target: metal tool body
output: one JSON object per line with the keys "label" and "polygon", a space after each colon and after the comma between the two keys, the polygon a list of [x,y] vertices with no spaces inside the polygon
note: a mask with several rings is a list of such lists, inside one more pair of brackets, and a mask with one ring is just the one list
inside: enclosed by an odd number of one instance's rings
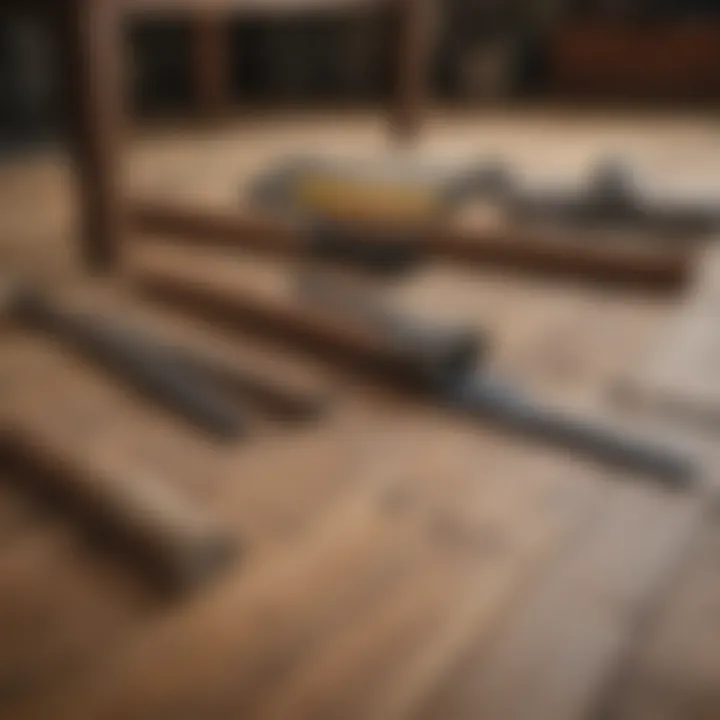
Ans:
{"label": "metal tool body", "polygon": [[291,386],[287,383],[280,383],[274,378],[270,380],[256,372],[242,370],[232,363],[196,353],[187,348],[175,345],[170,348],[171,356],[170,361],[212,382],[218,389],[222,388],[229,395],[253,402],[262,408],[262,411],[274,420],[288,423],[305,422],[315,420],[322,416],[327,409],[329,402],[328,396],[322,393]]}
{"label": "metal tool body", "polygon": [[131,383],[141,391],[216,437],[224,439],[236,438],[244,432],[246,422],[241,409],[221,393],[196,371],[175,361],[172,350],[161,346],[127,329],[110,324],[108,320],[90,314],[64,311],[53,306],[51,302],[35,291],[24,289],[17,293],[10,307],[12,317],[25,327],[48,334],[101,364]]}
{"label": "metal tool body", "polygon": [[692,480],[695,470],[691,459],[656,442],[622,433],[613,428],[564,410],[548,407],[486,375],[461,377],[448,385],[436,388],[434,394],[441,401],[458,410],[510,429],[516,433],[594,457],[609,465],[646,474],[673,487],[683,487]]}
{"label": "metal tool body", "polygon": [[365,370],[392,370],[390,377],[395,385],[404,385],[442,406],[496,422],[517,432],[553,442],[606,463],[657,477],[671,485],[682,486],[691,480],[694,470],[693,463],[678,452],[622,433],[560,410],[546,408],[515,390],[510,391],[485,373],[476,374],[481,344],[477,345],[474,353],[447,354],[445,346],[439,354],[434,343],[407,339],[417,337],[417,324],[403,331],[396,316],[381,314],[371,302],[360,308],[355,300],[342,295],[332,304],[326,294],[323,302],[309,307],[286,301],[269,303],[266,299],[233,289],[229,291],[155,271],[141,279],[142,287],[154,297],[202,314],[207,319],[258,330],[324,352],[341,349],[344,360],[353,360]]}
{"label": "metal tool body", "polygon": [[510,180],[505,166],[494,160],[481,161],[450,173],[414,163],[388,162],[365,162],[317,157],[289,157],[271,168],[255,181],[250,190],[250,201],[262,209],[314,220],[357,221],[375,219],[416,223],[431,223],[446,218],[464,201],[478,196],[499,195],[507,190]]}
{"label": "metal tool body", "polygon": [[[287,159],[259,178],[251,189],[250,198],[259,208],[321,224],[317,231],[320,237],[333,237],[321,223],[326,223],[336,237],[335,242],[318,242],[315,248],[318,253],[355,247],[346,224],[373,222],[432,226],[448,220],[456,209],[467,201],[479,200],[495,202],[509,210],[512,217],[524,220],[549,220],[579,227],[629,227],[651,232],[660,238],[707,234],[720,225],[720,210],[715,203],[709,204],[652,199],[644,193],[625,164],[614,158],[603,160],[592,173],[585,187],[568,191],[525,190],[504,163],[489,160],[472,165],[453,174],[432,172],[426,168],[388,163],[362,164],[326,158],[301,157]],[[345,259],[363,262],[358,250],[358,258],[348,255]]]}
{"label": "metal tool body", "polygon": [[[471,166],[451,175],[434,173],[427,168],[378,163],[362,165],[314,157],[288,158],[258,179],[251,189],[250,198],[255,207],[300,221],[308,227],[307,253],[318,258],[379,273],[397,274],[414,268],[424,258],[413,241],[420,226],[424,226],[422,233],[431,233],[439,222],[447,222],[457,207],[472,196],[500,195],[506,184],[505,170],[501,165],[490,161]],[[369,233],[367,223],[374,223],[375,227]]]}
{"label": "metal tool body", "polygon": [[720,225],[720,206],[695,203],[684,203],[653,199],[646,197],[628,170],[620,163],[610,161],[601,164],[592,175],[586,187],[573,191],[559,191],[553,192],[517,190],[508,194],[507,202],[512,215],[521,219],[556,221],[580,227],[613,227],[624,226],[649,231],[660,239],[680,239],[709,233]]}
{"label": "metal tool body", "polygon": [[352,290],[328,279],[312,275],[303,278],[299,284],[299,297],[310,304],[314,312],[332,312],[340,318],[347,318],[365,328],[370,328],[389,355],[397,357],[399,365],[412,369],[409,375],[422,384],[443,382],[447,378],[452,378],[474,369],[483,358],[486,350],[486,339],[479,333],[468,328],[450,327],[421,320],[389,309],[372,301],[365,295]]}
{"label": "metal tool body", "polygon": [[[672,483],[679,482],[691,475],[691,464],[687,459],[668,452],[660,446],[621,435],[615,430],[562,411],[542,406],[517,390],[492,379],[487,372],[476,374],[479,361],[485,353],[467,353],[463,332],[441,327],[433,327],[393,313],[364,297],[334,283],[323,282],[317,278],[309,278],[302,286],[304,295],[315,299],[318,304],[329,304],[354,318],[359,318],[399,337],[419,338],[419,342],[408,341],[409,351],[424,371],[418,375],[422,381],[422,389],[445,403],[469,414],[485,418],[524,434],[601,457],[605,462],[648,473]],[[442,365],[426,363],[423,346],[436,347],[448,344],[450,359]]]}

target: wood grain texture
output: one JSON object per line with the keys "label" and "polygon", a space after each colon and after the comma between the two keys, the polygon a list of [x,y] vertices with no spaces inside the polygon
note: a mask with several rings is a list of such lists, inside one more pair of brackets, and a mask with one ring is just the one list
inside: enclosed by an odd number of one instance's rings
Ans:
{"label": "wood grain texture", "polygon": [[80,226],[80,259],[90,270],[106,272],[118,263],[123,228],[122,169],[122,145],[124,134],[124,99],[122,25],[118,4],[111,0],[76,0],[58,5],[54,7],[54,24],[61,41],[59,45],[62,86],[65,92],[69,131],[76,170]]}
{"label": "wood grain texture", "polygon": [[624,673],[618,677],[612,694],[607,699],[605,714],[615,720],[709,720],[717,715],[720,657],[714,638],[714,626],[720,598],[720,574],[715,560],[720,549],[720,535],[717,520],[713,520],[699,533],[682,566],[673,576],[672,584],[641,636]]}
{"label": "wood grain texture", "polygon": [[[0,189],[14,200],[0,219],[0,256],[6,267],[33,269],[53,282],[59,292],[149,327],[256,369],[334,388],[338,402],[319,424],[289,428],[260,423],[244,443],[221,449],[44,338],[2,328],[0,372],[2,398],[35,403],[69,440],[109,443],[128,463],[147,466],[245,540],[246,561],[190,600],[163,604],[123,565],[110,561],[50,508],[9,509],[8,541],[0,550],[0,715],[9,718],[274,718],[523,717],[584,718],[602,710],[620,718],[706,719],[716,715],[715,673],[720,647],[715,638],[712,521],[690,498],[671,497],[555,451],[449,414],[342,373],[328,374],[328,366],[241,335],[212,335],[212,328],[154,307],[148,314],[125,277],[112,292],[78,277],[63,252],[70,217],[62,158],[55,156],[0,170]],[[492,339],[491,368],[554,402],[568,400],[589,412],[610,413],[607,390],[658,343],[672,320],[673,299],[517,276],[485,269],[436,264],[393,284],[372,287],[404,310],[488,331]],[[131,186],[184,199],[198,194],[216,207],[230,207],[244,178],[277,154],[299,145],[340,152],[350,143],[361,153],[383,148],[383,131],[372,119],[292,120],[278,128],[227,128],[211,138],[179,134],[141,138],[131,151]],[[711,179],[715,131],[696,121],[656,123],[527,120],[483,116],[470,120],[439,119],[422,147],[443,154],[500,148],[534,166],[580,162],[610,144],[633,148],[659,176],[676,171],[679,152]],[[296,260],[260,258],[235,251],[196,250],[179,264],[190,274],[203,256],[218,280],[266,293],[287,292],[287,276],[301,267]],[[177,249],[143,241],[127,247],[129,275],[140,261],[175,262]],[[696,527],[699,537],[688,556],[681,552]],[[51,213],[32,212],[42,199]]]}
{"label": "wood grain texture", "polygon": [[43,415],[28,413],[24,410],[4,410],[0,432],[0,452],[10,464],[18,469],[18,475],[28,491],[34,490],[49,496],[56,507],[64,507],[91,532],[137,561],[138,568],[145,570],[157,585],[175,592],[191,591],[231,562],[237,554],[235,541],[229,532],[223,532],[196,510],[191,503],[150,473],[130,468],[106,447],[84,447],[59,435],[43,421]]}
{"label": "wood grain texture", "polygon": [[[569,548],[548,571],[532,596],[516,605],[489,645],[447,672],[447,681],[441,686],[433,702],[426,706],[423,717],[431,718],[442,712],[458,718],[483,716],[510,718],[534,717],[552,719],[587,717],[598,703],[607,682],[634,641],[633,627],[646,610],[645,605],[682,557],[699,518],[699,504],[682,497],[652,497],[641,488],[613,488],[586,536]],[[639,536],[634,535],[638,524],[646,530]]]}
{"label": "wood grain texture", "polygon": [[232,57],[230,50],[230,26],[218,13],[195,11],[192,28],[194,87],[199,113],[207,120],[217,119],[223,112],[227,112],[232,103],[231,69]]}
{"label": "wood grain texture", "polygon": [[394,0],[391,4],[393,14],[395,58],[395,78],[396,88],[392,98],[390,117],[390,125],[396,139],[401,142],[407,142],[415,139],[420,131],[424,107],[428,100],[433,39],[433,5],[427,0]]}
{"label": "wood grain texture", "polygon": [[676,422],[684,423],[715,435],[720,427],[720,379],[716,373],[717,360],[720,356],[720,333],[716,322],[720,299],[720,254],[714,246],[703,254],[699,276],[693,288],[676,312],[676,317],[667,335],[652,351],[641,365],[629,372],[618,388],[619,399],[631,406],[664,416]]}
{"label": "wood grain texture", "polygon": [[[607,288],[615,284],[663,292],[678,292],[689,283],[698,249],[697,242],[678,245],[658,245],[653,239],[604,242],[565,231],[540,231],[514,226],[489,229],[451,221],[431,225],[394,219],[384,223],[369,210],[366,218],[343,218],[370,248],[378,242],[372,238],[390,236],[399,248],[405,249],[409,257],[428,262],[435,260],[524,271],[525,273],[594,281]],[[135,200],[129,206],[130,222],[134,229],[149,236],[200,248],[223,247],[289,256],[312,256],[314,236],[308,226],[249,210],[221,211],[196,204]],[[392,228],[397,228],[397,235],[393,235]]]}

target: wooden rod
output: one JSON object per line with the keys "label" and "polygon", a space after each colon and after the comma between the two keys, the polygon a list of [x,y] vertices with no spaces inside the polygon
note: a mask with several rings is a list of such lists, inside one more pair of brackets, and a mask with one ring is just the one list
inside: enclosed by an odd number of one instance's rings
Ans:
{"label": "wooden rod", "polygon": [[692,246],[672,246],[650,240],[640,243],[609,240],[602,238],[588,238],[548,232],[537,232],[522,234],[518,231],[497,231],[493,232],[458,229],[432,238],[430,253],[459,261],[527,269],[535,272],[588,278],[605,283],[636,286],[659,290],[678,290],[686,285],[691,275],[695,253]]}
{"label": "wooden rod", "polygon": [[437,326],[417,318],[409,318],[376,306],[363,296],[347,293],[341,285],[326,284],[318,277],[307,277],[307,288],[299,287],[296,294],[254,289],[204,280],[171,264],[156,263],[139,269],[134,278],[137,287],[146,295],[211,321],[303,348],[364,370],[391,376],[406,385],[415,386],[458,374],[476,365],[484,347],[484,339],[468,328]]}
{"label": "wooden rod", "polygon": [[431,45],[430,40],[429,6],[427,0],[393,0],[392,14],[393,30],[393,46],[395,50],[395,87],[391,102],[390,125],[394,138],[401,141],[410,141],[415,139],[419,133],[428,89],[429,58]]}
{"label": "wooden rod", "polygon": [[16,403],[17,407],[4,411],[0,423],[0,462],[17,470],[16,475],[29,483],[31,488],[51,497],[54,503],[67,509],[93,533],[126,555],[160,587],[173,592],[190,591],[209,579],[230,562],[236,551],[235,539],[219,528],[166,483],[148,473],[133,469],[110,452],[104,452],[93,439],[82,446],[69,440],[59,427],[61,420],[44,417],[42,408],[28,409]]}
{"label": "wooden rod", "polygon": [[160,236],[169,240],[209,246],[226,244],[230,246],[284,253],[302,252],[306,240],[295,223],[282,221],[264,213],[208,210],[204,207],[157,200],[135,200],[129,204],[129,221],[133,230]]}
{"label": "wooden rod", "polygon": [[124,88],[122,66],[122,21],[120,3],[110,0],[77,0],[67,3],[58,3],[54,10],[59,41],[60,62],[72,153],[77,173],[79,202],[79,250],[82,261],[90,271],[107,272],[115,268],[119,260],[123,221],[120,161]]}
{"label": "wooden rod", "polygon": [[[513,229],[495,231],[463,229],[444,224],[439,226],[398,227],[397,239],[422,256],[550,274],[556,274],[598,281],[609,284],[621,284],[665,291],[681,289],[689,280],[694,263],[695,245],[669,245],[664,243],[608,241],[564,234]],[[223,211],[159,201],[136,201],[131,204],[130,217],[134,230],[201,245],[221,244],[260,251],[295,254],[312,252],[314,246],[312,232],[308,226],[249,211]],[[355,226],[368,232],[353,232],[354,237],[366,237],[369,245],[374,237],[389,238],[388,228],[363,223]]]}
{"label": "wooden rod", "polygon": [[206,11],[197,11],[193,21],[194,72],[196,97],[201,115],[210,120],[220,117],[226,112],[232,103],[230,69],[231,71],[230,38],[227,18],[218,12]]}

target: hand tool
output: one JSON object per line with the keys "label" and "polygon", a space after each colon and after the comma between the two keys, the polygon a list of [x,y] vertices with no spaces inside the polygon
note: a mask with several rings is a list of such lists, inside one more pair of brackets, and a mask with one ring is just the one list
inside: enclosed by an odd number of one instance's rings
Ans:
{"label": "hand tool", "polygon": [[179,363],[182,367],[212,381],[216,388],[226,390],[228,395],[256,402],[273,420],[291,423],[312,421],[322,416],[328,408],[330,398],[325,394],[269,378],[264,374],[239,368],[233,363],[176,344],[168,347],[169,351],[168,362]]}
{"label": "hand tool", "polygon": [[410,263],[430,258],[446,259],[467,265],[473,263],[592,279],[605,283],[618,283],[658,290],[677,290],[685,285],[691,273],[694,255],[693,247],[682,245],[583,242],[577,237],[547,232],[522,232],[516,229],[484,230],[456,227],[449,223],[408,225],[402,222],[357,222],[343,232],[334,232],[336,225],[281,219],[271,215],[244,211],[222,211],[158,201],[137,201],[130,204],[129,220],[136,231],[152,233],[174,241],[182,240],[204,246],[221,244],[255,251],[314,257],[326,253],[329,246],[333,251],[365,256],[370,263]]}
{"label": "hand tool", "polygon": [[512,215],[523,220],[544,220],[557,221],[580,227],[629,226],[652,232],[659,239],[671,239],[686,240],[690,237],[711,233],[720,223],[720,209],[714,204],[683,203],[649,198],[643,193],[631,172],[623,163],[610,159],[600,164],[591,175],[586,186],[574,192],[562,191],[553,192],[516,190],[507,194],[507,205]]}
{"label": "hand tool", "polygon": [[476,344],[474,352],[448,353],[445,348],[437,354],[437,345],[423,340],[414,328],[405,331],[392,323],[371,322],[369,313],[350,309],[350,304],[342,298],[333,306],[327,302],[310,307],[278,298],[271,299],[234,287],[230,289],[208,284],[189,277],[181,277],[155,269],[138,277],[140,288],[152,296],[201,314],[205,318],[256,331],[327,353],[371,371],[392,371],[391,377],[397,385],[404,384],[438,404],[474,415],[481,415],[523,434],[558,443],[570,449],[593,456],[605,463],[652,475],[674,486],[683,486],[691,480],[695,470],[691,460],[672,450],[619,432],[562,411],[544,408],[516,391],[510,392],[486,373],[476,377],[474,372],[480,345]]}
{"label": "hand tool", "polygon": [[93,359],[130,382],[140,390],[217,438],[226,439],[236,438],[244,431],[245,421],[241,409],[192,368],[173,361],[172,352],[127,329],[111,325],[108,320],[92,314],[63,311],[37,290],[17,285],[5,291],[6,306],[12,319],[22,326],[48,334]]}
{"label": "hand tool", "polygon": [[436,389],[435,398],[462,412],[482,418],[521,435],[537,439],[597,458],[607,465],[648,475],[674,488],[681,488],[689,485],[697,472],[693,460],[660,442],[637,437],[563,409],[546,407],[515,389],[494,379],[487,374],[476,377],[459,378],[449,387]]}
{"label": "hand tool", "polygon": [[214,322],[224,319],[234,326],[240,320],[244,326],[257,333],[288,340],[295,344],[304,344],[339,358],[345,363],[362,365],[391,376],[401,383],[426,383],[428,378],[441,378],[455,374],[462,368],[475,365],[483,347],[483,341],[475,333],[463,329],[435,330],[418,323],[399,332],[388,323],[380,327],[372,317],[356,318],[348,325],[346,311],[326,305],[322,311],[300,305],[285,298],[260,297],[252,291],[237,288],[229,295],[218,293],[189,277],[181,280],[160,271],[146,271],[135,278],[138,289],[150,297],[163,298],[182,307],[194,308]]}
{"label": "hand tool", "polygon": [[447,218],[462,202],[477,197],[501,195],[509,187],[510,179],[505,166],[494,160],[481,161],[451,174],[439,172],[418,164],[384,163],[361,163],[321,157],[301,156],[286,158],[257,178],[250,188],[250,202],[263,209],[309,219],[331,221],[375,220],[384,222],[427,223]]}
{"label": "hand tool", "polygon": [[62,422],[60,418],[49,419],[36,411],[24,409],[17,403],[12,409],[4,408],[0,423],[0,462],[28,484],[29,489],[44,493],[54,508],[61,507],[86,524],[87,529],[119,551],[127,554],[161,589],[177,593],[192,590],[208,580],[231,562],[237,554],[237,543],[230,534],[206,517],[192,504],[150,473],[129,469],[114,455],[103,451],[95,441],[81,446],[69,442],[65,433],[57,429]]}
{"label": "hand tool", "polygon": [[353,291],[339,282],[311,272],[300,277],[297,286],[299,300],[311,304],[310,311],[331,316],[339,323],[349,319],[355,327],[364,328],[365,332],[376,337],[379,351],[401,360],[400,367],[404,373],[411,373],[405,377],[421,383],[442,382],[444,378],[463,375],[473,370],[486,357],[487,339],[478,332],[467,328],[430,323],[390,309],[372,301],[363,293]]}
{"label": "hand tool", "polygon": [[[427,229],[441,221],[446,221],[463,201],[476,195],[499,195],[505,188],[506,175],[503,165],[490,161],[479,163],[447,176],[432,172],[427,168],[377,163],[365,166],[319,157],[291,157],[272,168],[253,183],[250,190],[251,204],[263,211],[268,211],[280,216],[290,216],[309,225],[308,254],[338,264],[344,264],[379,273],[396,275],[415,268],[422,258],[411,242],[421,224]],[[372,233],[367,232],[369,221],[374,225]]]}
{"label": "hand tool", "polygon": [[[573,416],[558,410],[543,407],[512,388],[490,378],[487,372],[476,378],[476,360],[481,358],[475,357],[470,360],[454,364],[444,375],[426,375],[427,383],[425,389],[459,409],[508,426],[519,432],[524,432],[587,452],[601,454],[607,462],[648,470],[659,477],[684,475],[689,468],[684,460],[679,459],[675,465],[658,447],[624,438],[615,431]],[[316,277],[304,278],[300,289],[304,297],[312,299],[316,306],[329,306],[344,313],[353,319],[361,318],[400,336],[417,332],[417,321],[391,312],[358,293],[354,293],[334,282]],[[434,335],[442,334],[447,329],[434,327],[432,331]],[[428,328],[420,324],[420,329],[427,335]]]}
{"label": "hand tool", "polygon": [[507,166],[496,160],[486,160],[449,175],[433,172],[421,166],[376,163],[363,165],[317,157],[297,157],[285,160],[260,177],[251,188],[250,197],[259,208],[293,215],[300,218],[329,222],[349,221],[416,224],[446,221],[463,202],[480,199],[492,201],[506,207],[514,218],[555,220],[579,227],[626,226],[647,230],[661,238],[707,234],[720,224],[720,212],[714,204],[682,203],[649,199],[641,190],[630,169],[620,160],[613,158],[602,160],[592,173],[586,186],[574,192],[523,190]]}

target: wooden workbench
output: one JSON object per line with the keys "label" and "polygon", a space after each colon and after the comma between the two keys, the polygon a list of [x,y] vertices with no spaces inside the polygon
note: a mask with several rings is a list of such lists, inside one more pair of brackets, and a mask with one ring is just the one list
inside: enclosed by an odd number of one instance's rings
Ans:
{"label": "wooden workbench", "polygon": [[[126,567],[90,545],[69,522],[34,503],[8,477],[0,491],[0,715],[4,718],[425,718],[573,720],[599,714],[620,720],[692,720],[720,715],[720,647],[714,627],[720,592],[717,552],[720,535],[706,495],[674,495],[640,480],[458,418],[327,369],[321,362],[236,336],[238,352],[285,363],[331,384],[338,396],[331,415],[317,426],[289,429],[265,428],[244,443],[220,449],[43,339],[6,332],[0,357],[3,402],[31,405],[71,443],[110,443],[131,467],[151,468],[233,528],[245,549],[235,568],[189,599],[170,603],[154,594]],[[614,380],[640,361],[665,330],[678,298],[643,296],[435,265],[384,291],[400,304],[439,317],[454,317],[488,329],[495,340],[492,367],[550,399],[574,404],[590,412],[612,413],[606,398]],[[131,277],[147,263],[179,263],[194,271],[235,274],[239,282],[283,284],[290,268],[282,262],[174,248],[149,238],[132,243],[124,280],[107,290],[79,278],[70,261],[72,211],[62,154],[52,154],[2,169],[0,176],[0,264],[34,272],[71,294],[96,295],[122,313]],[[626,149],[649,172],[663,173],[686,163],[700,185],[718,177],[711,158],[719,143],[709,125],[699,119],[623,121],[488,116],[484,120],[433,118],[423,151],[447,158],[498,150],[531,167],[573,172],[598,148]],[[196,195],[216,204],[234,202],[243,179],[275,154],[291,149],[366,152],[383,149],[382,127],[370,119],[302,118],[268,127],[229,129],[204,137],[175,132],[136,140],[128,175],[133,191]]]}

